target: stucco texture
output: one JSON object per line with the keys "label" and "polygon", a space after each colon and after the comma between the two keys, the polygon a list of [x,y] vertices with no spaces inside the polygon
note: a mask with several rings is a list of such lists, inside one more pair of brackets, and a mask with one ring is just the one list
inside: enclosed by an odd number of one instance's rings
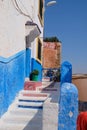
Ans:
{"label": "stucco texture", "polygon": [[[6,60],[1,61],[0,59],[0,116],[5,112],[6,112],[9,106],[12,102],[14,99],[16,95],[19,91],[20,90],[23,88],[24,84],[25,71],[24,69],[25,63],[24,65],[25,61],[24,63],[25,56],[25,52],[24,51],[22,52],[17,54],[13,56],[13,57]],[[5,58],[0,58],[3,59]]]}

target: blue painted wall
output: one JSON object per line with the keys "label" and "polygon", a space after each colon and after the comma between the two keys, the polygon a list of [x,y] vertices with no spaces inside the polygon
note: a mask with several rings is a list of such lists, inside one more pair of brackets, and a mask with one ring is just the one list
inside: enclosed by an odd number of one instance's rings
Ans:
{"label": "blue painted wall", "polygon": [[31,68],[31,50],[28,48],[26,48],[26,71],[25,69],[26,73],[26,77],[29,77],[30,76]]}
{"label": "blue painted wall", "polygon": [[61,84],[65,83],[66,82],[71,83],[72,81],[72,67],[71,63],[70,63],[67,61],[66,61],[62,63],[61,68]]}
{"label": "blue painted wall", "polygon": [[31,70],[37,69],[38,71],[39,69],[39,73],[38,80],[41,81],[42,81],[42,66],[38,61],[33,58],[32,59],[32,66]]}
{"label": "blue painted wall", "polygon": [[0,115],[1,117],[4,113],[5,112],[6,112],[9,106],[12,102],[14,99],[16,95],[19,91],[19,90],[23,89],[25,76],[25,51],[22,51],[17,54],[9,58],[6,58],[0,57]]}
{"label": "blue painted wall", "polygon": [[40,82],[42,79],[42,67],[41,63],[39,63],[36,59],[32,58],[31,57],[31,50],[28,48],[26,48],[26,66],[25,71],[26,77],[30,77],[31,70],[32,72],[34,69],[38,69],[39,70],[39,74],[38,79]]}
{"label": "blue painted wall", "polygon": [[58,130],[76,130],[76,124],[78,113],[78,91],[76,87],[76,86],[71,83],[63,83],[61,87],[61,91],[60,96],[61,96],[60,101],[60,105],[58,117]]}

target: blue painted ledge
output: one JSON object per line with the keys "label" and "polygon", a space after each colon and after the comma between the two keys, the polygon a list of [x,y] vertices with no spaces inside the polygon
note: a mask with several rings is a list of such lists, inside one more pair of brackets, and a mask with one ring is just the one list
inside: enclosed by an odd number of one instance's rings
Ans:
{"label": "blue painted ledge", "polygon": [[11,62],[12,60],[24,54],[25,54],[25,50],[24,50],[20,52],[19,52],[16,54],[7,58],[0,56],[0,62],[5,63]]}

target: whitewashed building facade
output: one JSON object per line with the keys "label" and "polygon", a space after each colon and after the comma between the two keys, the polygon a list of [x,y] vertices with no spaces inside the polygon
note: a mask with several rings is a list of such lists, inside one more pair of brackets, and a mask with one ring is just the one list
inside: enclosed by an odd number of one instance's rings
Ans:
{"label": "whitewashed building facade", "polygon": [[17,93],[18,92],[23,88],[25,79],[27,77],[29,77],[30,73],[33,69],[39,69],[40,73],[39,76],[39,80],[41,80],[42,76],[42,51],[43,23],[43,0],[0,0],[0,116],[2,116],[4,112],[6,112],[10,104],[11,104],[15,97]]}

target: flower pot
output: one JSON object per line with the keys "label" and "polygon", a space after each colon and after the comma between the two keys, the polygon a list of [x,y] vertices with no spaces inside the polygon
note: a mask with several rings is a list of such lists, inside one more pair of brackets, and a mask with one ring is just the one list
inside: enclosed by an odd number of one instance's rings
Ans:
{"label": "flower pot", "polygon": [[32,80],[34,81],[38,81],[38,75],[36,75],[32,74]]}

